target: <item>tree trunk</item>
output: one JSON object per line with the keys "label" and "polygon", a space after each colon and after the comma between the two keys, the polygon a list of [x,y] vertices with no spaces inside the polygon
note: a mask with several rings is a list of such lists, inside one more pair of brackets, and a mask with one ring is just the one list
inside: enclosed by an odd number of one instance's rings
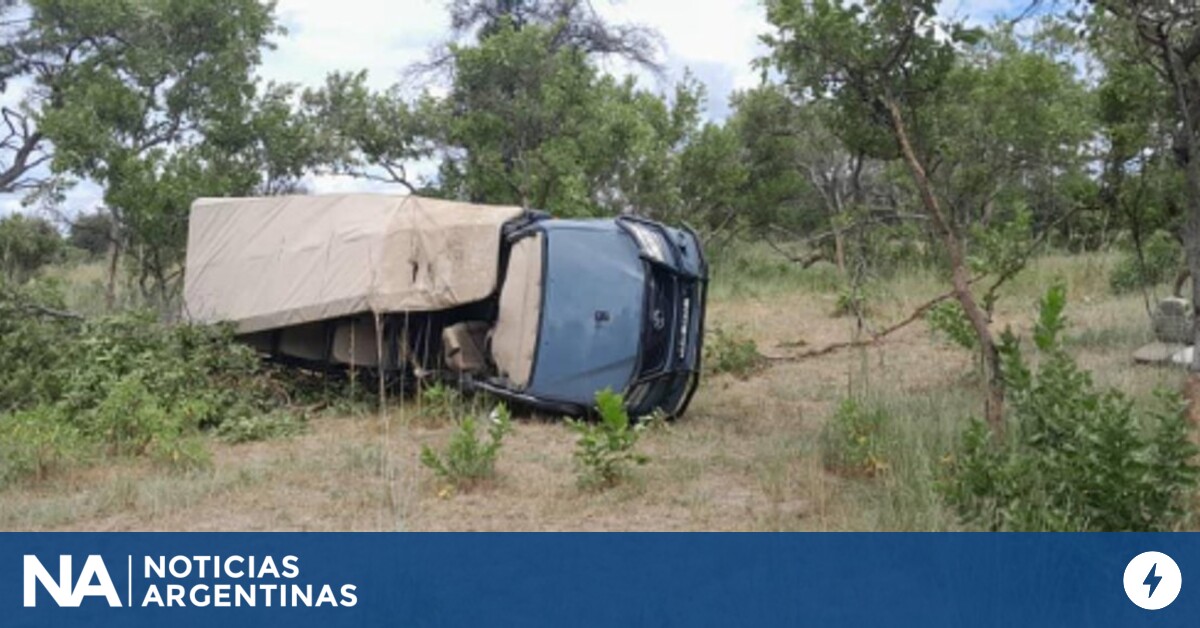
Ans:
{"label": "tree trunk", "polygon": [[835,225],[833,229],[833,234],[835,250],[835,262],[840,273],[845,276],[846,272],[845,249],[844,235],[840,228]]}
{"label": "tree trunk", "polygon": [[928,179],[924,168],[912,147],[904,120],[897,103],[889,98],[883,101],[890,114],[893,131],[905,161],[917,187],[923,206],[940,235],[951,265],[953,292],[975,332],[984,357],[987,383],[987,398],[985,408],[986,420],[995,433],[1002,433],[1003,427],[1004,386],[999,353],[989,326],[987,317],[978,304],[970,288],[970,274],[966,264],[963,246],[952,224],[944,213]]}
{"label": "tree trunk", "polygon": [[105,305],[108,312],[115,311],[117,273],[118,269],[120,253],[120,246],[114,237],[110,243],[109,258],[105,296]]}
{"label": "tree trunk", "polygon": [[[1191,298],[1193,313],[1193,355],[1189,370],[1189,375],[1185,390],[1188,407],[1188,416],[1193,423],[1200,424],[1200,398],[1196,397],[1200,389],[1200,157],[1197,153],[1197,145],[1193,121],[1184,104],[1184,110],[1180,112],[1183,119],[1181,132],[1185,135],[1184,142],[1186,153],[1185,174],[1187,185],[1186,203],[1187,213],[1184,230],[1184,246],[1188,270],[1191,277]],[[1185,88],[1177,83],[1176,89],[1183,104],[1187,102]]]}
{"label": "tree trunk", "polygon": [[[1168,66],[1171,70],[1170,75],[1180,112],[1182,141],[1185,154],[1184,159],[1184,166],[1187,189],[1186,199],[1187,215],[1184,228],[1184,245],[1188,269],[1192,279],[1192,291],[1193,313],[1200,314],[1200,260],[1200,157],[1197,150],[1195,122],[1190,112],[1190,100],[1183,73],[1187,70],[1181,67],[1175,55],[1168,52]],[[1200,371],[1200,351],[1193,351],[1193,359],[1190,367],[1194,378]],[[1193,335],[1194,343],[1200,346],[1200,316],[1194,316]]]}

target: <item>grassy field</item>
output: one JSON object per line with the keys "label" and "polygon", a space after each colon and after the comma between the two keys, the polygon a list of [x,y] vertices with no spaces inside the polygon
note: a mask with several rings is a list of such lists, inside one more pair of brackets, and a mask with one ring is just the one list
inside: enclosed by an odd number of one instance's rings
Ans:
{"label": "grassy field", "polygon": [[[639,446],[652,460],[629,481],[607,492],[583,491],[576,487],[572,464],[573,434],[559,422],[520,417],[499,456],[497,481],[469,493],[457,494],[440,485],[417,461],[422,444],[443,445],[453,429],[445,421],[431,420],[418,402],[393,403],[386,417],[374,412],[312,419],[303,435],[235,446],[213,440],[214,464],[206,471],[170,474],[146,462],[130,460],[67,471],[40,483],[19,484],[0,491],[0,530],[952,530],[957,523],[938,497],[936,483],[942,464],[965,420],[981,412],[981,392],[973,356],[934,337],[921,321],[878,345],[801,361],[779,361],[744,379],[722,374],[705,379],[686,418],[648,430]],[[1044,256],[1007,287],[996,314],[996,325],[1027,331],[1038,295],[1054,280],[1064,280],[1070,293],[1068,347],[1101,385],[1113,385],[1136,399],[1147,399],[1156,387],[1180,388],[1181,372],[1132,365],[1130,353],[1150,336],[1143,296],[1113,297],[1106,283],[1113,255]],[[780,357],[854,336],[855,319],[835,316],[840,281],[830,267],[802,270],[762,255],[719,265],[713,284],[708,325],[753,339],[763,355]],[[873,477],[845,477],[826,470],[822,462],[821,431],[832,411],[850,395],[888,410],[879,470]],[[913,271],[871,286],[872,325],[882,327],[943,290],[945,283],[926,271]],[[98,299],[95,284],[81,298]]]}

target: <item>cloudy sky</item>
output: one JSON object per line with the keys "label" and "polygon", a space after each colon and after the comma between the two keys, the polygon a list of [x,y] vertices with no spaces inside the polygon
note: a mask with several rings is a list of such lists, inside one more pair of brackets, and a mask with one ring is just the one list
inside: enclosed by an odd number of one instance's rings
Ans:
{"label": "cloudy sky", "polygon": [[[449,26],[444,0],[278,0],[278,14],[289,34],[278,42],[278,48],[266,55],[261,74],[268,79],[305,84],[317,84],[330,71],[367,68],[374,85],[382,88],[397,81],[404,66],[425,58],[430,48],[442,39]],[[757,40],[768,29],[759,0],[594,0],[595,9],[612,21],[642,24],[656,29],[663,37],[669,73],[667,83],[679,78],[687,67],[707,84],[710,95],[710,114],[719,118],[727,113],[727,96],[732,90],[753,86],[758,79],[750,64],[763,51]],[[945,14],[986,22],[1011,10],[1020,0],[943,0]],[[608,71],[625,72],[627,68],[609,66]],[[647,79],[650,88],[666,88],[653,81]]]}
{"label": "cloudy sky", "polygon": [[[368,69],[371,85],[381,88],[400,81],[403,68],[427,57],[429,50],[444,37],[449,25],[444,0],[278,0],[277,15],[289,32],[276,40],[276,49],[266,53],[259,75],[268,80],[317,86],[330,71]],[[668,74],[661,79],[641,77],[646,87],[664,92],[689,69],[708,87],[708,116],[719,120],[728,114],[728,95],[735,90],[752,86],[759,80],[750,63],[763,52],[756,39],[768,29],[758,0],[621,0],[611,3],[595,0],[596,9],[613,21],[643,24],[658,30],[663,37]],[[944,0],[944,13],[985,23],[1010,11],[1024,0]],[[91,209],[99,203],[99,189],[84,182],[68,195],[69,212]],[[313,192],[347,191],[372,187],[346,178],[322,177],[307,181]],[[0,195],[0,214],[20,209],[20,196]],[[0,103],[19,99],[19,83],[0,96]],[[616,74],[629,70],[614,62],[604,68]]]}

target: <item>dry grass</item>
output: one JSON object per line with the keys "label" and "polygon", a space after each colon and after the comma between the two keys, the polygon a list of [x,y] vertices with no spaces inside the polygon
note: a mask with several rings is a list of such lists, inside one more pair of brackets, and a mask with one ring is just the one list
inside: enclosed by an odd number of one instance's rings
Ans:
{"label": "dry grass", "polygon": [[[572,464],[573,436],[561,423],[520,419],[500,455],[496,482],[468,494],[452,494],[417,463],[421,444],[444,445],[452,428],[414,419],[415,407],[394,408],[387,429],[379,416],[317,419],[305,434],[288,439],[241,445],[214,444],[214,465],[210,471],[172,476],[143,463],[129,462],[71,471],[38,485],[15,486],[0,492],[0,530],[928,530],[954,528],[934,489],[939,453],[947,447],[965,419],[980,408],[972,356],[934,340],[923,324],[915,324],[876,348],[843,352],[815,360],[778,364],[744,381],[724,376],[708,378],[686,418],[647,433],[640,446],[653,460],[628,483],[606,492],[585,492],[576,487]],[[1128,354],[1146,337],[1147,322],[1141,296],[1114,298],[1107,293],[1108,256],[1045,257],[1007,289],[996,323],[1026,329],[1038,293],[1058,277],[1070,285],[1071,346],[1099,381],[1141,397],[1157,386],[1179,386],[1178,372],[1133,366]],[[856,332],[853,319],[830,317],[838,293],[825,268],[804,273],[777,267],[763,276],[734,283],[718,277],[709,321],[750,334],[765,354],[780,354],[844,339]],[[829,473],[822,467],[818,436],[833,407],[851,392],[885,400],[898,418],[895,437],[907,445],[898,449],[888,471],[875,479],[847,479]],[[882,326],[943,289],[934,277],[919,272],[878,287],[881,295],[873,324]]]}

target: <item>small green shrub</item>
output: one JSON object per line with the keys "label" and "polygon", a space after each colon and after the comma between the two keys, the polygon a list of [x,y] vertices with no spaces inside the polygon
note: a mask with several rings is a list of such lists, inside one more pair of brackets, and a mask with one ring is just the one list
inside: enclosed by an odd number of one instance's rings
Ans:
{"label": "small green shrub", "polygon": [[863,290],[856,290],[848,288],[843,288],[839,292],[835,302],[833,314],[834,317],[855,316],[869,317],[872,312],[868,296]]}
{"label": "small green shrub", "polygon": [[205,440],[198,433],[187,436],[180,436],[156,442],[150,452],[152,460],[161,465],[177,471],[192,471],[212,468],[212,454]]}
{"label": "small green shrub", "polygon": [[259,415],[238,417],[222,422],[216,430],[217,436],[229,443],[241,443],[265,440],[275,438],[290,437],[302,433],[306,427],[302,417],[292,412],[278,411],[273,411]]}
{"label": "small green shrub", "polygon": [[1181,266],[1182,258],[1182,250],[1177,240],[1170,234],[1164,231],[1156,231],[1145,240],[1142,247],[1144,263],[1139,258],[1136,251],[1132,250],[1125,253],[1112,270],[1109,277],[1110,287],[1114,294],[1122,294],[1134,291],[1144,287],[1151,287],[1172,279]]}
{"label": "small green shrub", "polygon": [[461,490],[468,490],[495,476],[495,464],[505,437],[512,430],[511,415],[506,405],[501,404],[496,407],[490,420],[486,442],[480,437],[478,423],[474,416],[468,415],[460,419],[457,428],[444,452],[439,453],[427,445],[422,448],[420,459],[422,464],[428,468],[440,479]]}
{"label": "small green shrub", "polygon": [[32,276],[41,268],[63,257],[65,246],[61,236],[53,224],[44,218],[27,216],[19,213],[12,213],[0,219],[0,270],[10,281],[23,282]]}
{"label": "small green shrub", "polygon": [[989,530],[1042,531],[1157,531],[1174,529],[1186,522],[1198,477],[1184,409],[1177,396],[1161,394],[1158,406],[1143,411],[1115,390],[1096,390],[1089,373],[1079,368],[1063,349],[1059,336],[1064,327],[1065,289],[1056,285],[1043,297],[1033,339],[1039,357],[1035,367],[1024,358],[1018,340],[1008,331],[1002,337],[1003,374],[1008,388],[1008,423],[1001,437],[977,420],[965,431],[958,451],[948,458],[943,493],[965,523]]}
{"label": "small green shrub", "polygon": [[459,390],[441,381],[438,381],[422,388],[419,395],[419,405],[422,418],[436,422],[444,422],[451,421],[460,416],[467,410],[464,397]]}
{"label": "small green shrub", "polygon": [[621,395],[606,389],[597,393],[596,400],[600,420],[594,424],[584,421],[567,420],[567,425],[577,436],[575,456],[579,485],[584,488],[607,488],[615,485],[629,475],[630,466],[648,463],[648,457],[634,451],[644,426],[632,423],[624,407],[624,399]]}
{"label": "small green shrub", "polygon": [[926,314],[926,322],[934,333],[943,337],[952,343],[968,350],[975,350],[978,346],[978,338],[960,303],[953,300],[946,300],[932,307]]}
{"label": "small green shrub", "polygon": [[828,470],[845,475],[871,477],[887,470],[888,465],[884,451],[884,430],[889,418],[886,411],[878,407],[867,407],[855,399],[845,399],[821,431],[821,446],[824,465]]}
{"label": "small green shrub", "polygon": [[0,278],[0,413],[28,408],[60,398],[66,378],[77,365],[71,365],[69,351],[63,346],[78,334],[79,322],[58,317],[39,316],[37,308],[60,310],[64,307],[62,296],[52,286],[37,282],[18,287],[8,285]]}
{"label": "small green shrub", "polygon": [[739,333],[728,331],[722,328],[712,328],[706,335],[704,347],[704,359],[705,367],[711,374],[722,374],[727,373],[744,379],[758,371],[765,365],[765,360],[759,352],[753,339]]}
{"label": "small green shrub", "polygon": [[971,227],[972,249],[967,261],[973,274],[991,274],[997,276],[1014,276],[1026,267],[1031,251],[1035,250],[1033,239],[1034,234],[1033,225],[1034,221],[1032,212],[1021,201],[1014,205],[1001,201],[1000,214],[996,220],[977,223]]}
{"label": "small green shrub", "polygon": [[0,487],[24,478],[42,480],[55,471],[75,461],[79,456],[83,441],[77,430],[62,416],[56,407],[43,405],[31,409],[0,415]]}
{"label": "small green shrub", "polygon": [[185,428],[180,423],[178,415],[166,412],[158,398],[147,388],[142,374],[133,372],[110,384],[108,393],[97,406],[86,411],[87,418],[81,422],[81,430],[103,444],[110,455],[144,455],[153,442],[178,437]]}

